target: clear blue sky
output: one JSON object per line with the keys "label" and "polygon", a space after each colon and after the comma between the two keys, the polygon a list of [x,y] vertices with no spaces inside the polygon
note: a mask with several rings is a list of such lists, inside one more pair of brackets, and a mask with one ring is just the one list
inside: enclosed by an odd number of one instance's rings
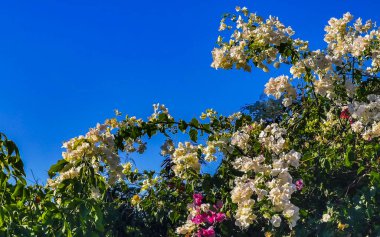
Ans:
{"label": "clear blue sky", "polygon": [[[40,180],[45,181],[47,169],[61,157],[61,145],[63,141],[86,132],[89,128],[113,115],[115,107],[123,112],[145,118],[151,113],[151,104],[158,102],[166,104],[175,117],[190,118],[198,115],[207,108],[213,108],[227,115],[236,111],[245,104],[253,102],[259,98],[266,80],[271,75],[257,72],[250,73],[216,70],[210,68],[212,49],[218,35],[219,20],[223,13],[234,11],[236,5],[245,6],[263,16],[276,15],[286,24],[292,26],[297,36],[310,41],[312,48],[323,47],[323,29],[330,16],[339,17],[347,11],[365,20],[369,18],[379,22],[380,0],[329,0],[309,1],[301,0],[271,1],[266,0],[246,1],[220,0],[168,1],[93,0],[31,1],[22,0],[18,1],[1,1],[0,6],[1,35],[0,40],[0,131],[4,132],[19,145],[29,178],[31,168]],[[158,163],[148,159],[139,163],[144,167],[151,168]]]}

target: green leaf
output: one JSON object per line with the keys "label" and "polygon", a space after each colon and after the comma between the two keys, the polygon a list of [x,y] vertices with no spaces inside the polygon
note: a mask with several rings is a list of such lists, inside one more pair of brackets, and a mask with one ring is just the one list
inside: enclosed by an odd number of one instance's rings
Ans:
{"label": "green leaf", "polygon": [[191,126],[198,127],[199,125],[199,121],[195,118],[193,118],[190,123]]}
{"label": "green leaf", "polygon": [[191,129],[189,133],[190,137],[191,140],[195,142],[197,142],[198,135],[198,131],[195,129]]}
{"label": "green leaf", "polygon": [[67,237],[72,237],[72,233],[70,228],[68,222],[65,221],[64,224],[64,229],[63,227],[62,231],[64,235],[66,232],[67,236],[66,234]]}
{"label": "green leaf", "polygon": [[370,176],[374,182],[378,183],[376,184],[380,183],[380,174],[374,171],[371,171],[370,174]]}
{"label": "green leaf", "polygon": [[3,208],[0,207],[0,227],[2,227],[4,223],[4,215]]}
{"label": "green leaf", "polygon": [[161,121],[166,121],[168,118],[167,114],[163,113],[160,113],[158,116],[158,120]]}
{"label": "green leaf", "polygon": [[94,216],[95,218],[94,217],[95,222],[95,226],[96,230],[103,232],[104,231],[103,214],[100,208],[96,206],[94,206],[95,212]]}
{"label": "green leaf", "polygon": [[358,168],[357,173],[358,174],[360,174],[365,168],[366,167],[362,166]]}
{"label": "green leaf", "polygon": [[206,130],[210,130],[210,124],[203,124],[202,127],[203,128]]}
{"label": "green leaf", "polygon": [[352,146],[348,146],[347,150],[344,156],[345,160],[345,163],[344,163],[346,167],[351,167],[354,156],[353,148]]}
{"label": "green leaf", "polygon": [[180,120],[179,123],[178,127],[180,131],[185,132],[186,128],[187,130],[188,125],[184,120]]}
{"label": "green leaf", "polygon": [[24,184],[20,182],[18,182],[12,195],[13,200],[14,199],[20,195],[21,194],[24,187]]}
{"label": "green leaf", "polygon": [[52,178],[55,174],[57,172],[63,169],[68,162],[66,160],[62,159],[60,160],[56,163],[57,164],[52,165],[48,172],[49,177]]}
{"label": "green leaf", "polygon": [[87,218],[85,217],[89,214],[90,210],[86,207],[84,203],[81,203],[79,209],[79,211],[81,218],[84,218],[82,219]]}

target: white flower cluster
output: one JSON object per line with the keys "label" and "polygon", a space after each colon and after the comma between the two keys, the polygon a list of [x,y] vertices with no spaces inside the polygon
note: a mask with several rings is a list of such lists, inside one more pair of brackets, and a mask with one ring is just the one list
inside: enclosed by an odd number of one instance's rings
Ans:
{"label": "white flower cluster", "polygon": [[100,199],[102,196],[98,187],[92,187],[91,190],[91,197],[94,199]]}
{"label": "white flower cluster", "polygon": [[170,114],[169,115],[169,111],[164,104],[162,104],[156,103],[158,104],[153,104],[153,107],[154,111],[152,115],[148,118],[149,121],[153,121],[157,120],[160,114],[165,114],[169,117],[167,118],[172,118]]}
{"label": "white flower cluster", "polygon": [[351,127],[354,132],[361,133],[364,139],[369,140],[376,137],[380,137],[380,95],[371,94],[367,96],[369,103],[363,102],[359,102],[355,101],[348,105],[348,109],[353,119],[358,121],[353,123]]}
{"label": "white flower cluster", "polygon": [[[308,53],[306,57],[298,61],[290,68],[290,72],[294,78],[300,78],[305,77],[309,72],[313,78],[315,92],[323,96],[325,96],[331,99],[335,97],[335,91],[336,83],[342,80],[341,76],[334,72],[333,67],[335,65],[341,66],[342,62],[340,58],[336,58],[321,50],[317,50]],[[345,84],[346,89],[351,97],[355,89],[355,86],[350,79],[346,79]]]}
{"label": "white flower cluster", "polygon": [[236,218],[235,224],[242,228],[248,228],[253,222],[257,216],[253,212],[253,208],[255,201],[251,198],[254,192],[255,187],[254,180],[250,179],[245,175],[244,176],[235,178],[235,185],[231,193],[231,198],[232,202],[238,204],[238,207],[235,214],[235,220]]}
{"label": "white flower cluster", "polygon": [[196,224],[191,221],[192,220],[188,218],[188,219],[182,226],[178,227],[177,226],[176,233],[180,235],[185,235],[190,236],[190,234],[194,232],[196,230],[197,226]]}
{"label": "white flower cluster", "polygon": [[[373,29],[375,25],[369,20],[363,26],[361,18],[356,20],[352,27],[348,25],[352,21],[353,17],[350,13],[346,13],[341,19],[331,18],[325,28],[326,33],[325,40],[328,44],[327,51],[316,50],[306,54],[305,58],[301,59],[292,66],[290,71],[294,78],[300,78],[309,72],[319,80],[314,80],[315,92],[334,100],[335,95],[336,85],[343,84],[349,97],[353,98],[357,86],[354,81],[354,78],[344,77],[334,71],[334,66],[341,67],[346,64],[350,65],[356,63],[358,67],[355,69],[360,71],[365,76],[372,75],[380,71],[380,51],[379,47],[380,31]],[[371,65],[365,69],[361,67]]]}
{"label": "white flower cluster", "polygon": [[[249,61],[251,60],[260,68],[267,73],[269,70],[266,64],[269,64],[275,61],[279,52],[276,46],[279,46],[284,43],[293,42],[290,37],[295,33],[290,27],[286,27],[275,17],[271,16],[265,21],[255,14],[248,12],[247,8],[243,8],[237,7],[236,10],[243,14],[238,16],[232,15],[231,20],[237,26],[230,38],[230,42],[226,43],[222,42],[222,37],[217,38],[221,48],[216,48],[212,51],[213,61],[211,65],[216,69],[220,68],[229,69],[235,65],[237,69],[243,69],[250,72],[251,68]],[[222,18],[220,30],[231,29],[233,28],[231,26],[227,26],[225,22],[226,18]],[[299,41],[295,41],[295,45],[302,45],[307,43]],[[253,51],[253,53],[247,53]]]}
{"label": "white flower cluster", "polygon": [[244,173],[242,177],[235,177],[235,185],[231,193],[231,198],[232,202],[238,204],[238,208],[235,215],[236,221],[235,225],[245,228],[249,227],[257,217],[253,212],[253,206],[255,202],[252,195],[256,195],[256,200],[259,202],[265,199],[270,200],[273,206],[271,211],[279,214],[272,215],[271,223],[275,227],[279,227],[282,220],[279,213],[287,220],[290,228],[293,228],[299,218],[299,208],[290,202],[292,193],[296,191],[296,187],[293,183],[292,177],[289,172],[290,167],[298,168],[301,154],[293,150],[285,153],[285,140],[283,137],[285,134],[285,130],[281,128],[276,124],[271,124],[264,129],[260,135],[260,140],[265,148],[274,152],[271,158],[267,159],[262,155],[252,158],[245,156],[237,158],[233,163],[234,168]]}
{"label": "white flower cluster", "polygon": [[197,173],[199,173],[200,169],[200,165],[198,155],[198,149],[200,149],[196,146],[194,146],[189,142],[185,142],[184,144],[180,142],[179,142],[178,146],[173,153],[171,157],[172,161],[174,164],[172,168],[175,174],[179,177],[185,179],[189,178],[189,174],[191,170]]}
{"label": "white flower cluster", "polygon": [[162,156],[171,155],[173,154],[175,150],[175,146],[174,145],[173,140],[169,139],[167,139],[161,147],[161,154]]}
{"label": "white flower cluster", "polygon": [[375,31],[372,32],[363,36],[362,33],[366,33],[374,27],[371,21],[367,21],[364,26],[360,18],[354,23],[354,27],[348,27],[348,24],[353,20],[353,16],[348,12],[343,15],[342,19],[331,18],[328,22],[328,26],[325,27],[326,34],[324,39],[328,44],[328,48],[331,52],[334,57],[339,58],[347,54],[357,57],[361,56],[364,52],[370,46],[370,42],[373,38],[377,36],[377,32]]}
{"label": "white flower cluster", "polygon": [[47,185],[53,189],[54,189],[63,181],[69,179],[73,179],[79,176],[82,166],[77,166],[79,167],[73,167],[66,171],[62,172],[60,172],[59,176],[54,179],[48,179],[47,181]]}
{"label": "white flower cluster", "polygon": [[178,146],[175,150],[172,146],[172,141],[168,139],[161,148],[161,154],[170,154],[172,161],[175,164],[172,168],[176,175],[181,178],[185,179],[189,178],[188,173],[189,170],[195,171],[196,173],[200,173],[200,168],[199,155],[198,151],[204,155],[204,160],[208,162],[216,161],[217,157],[216,156],[217,149],[218,147],[221,151],[225,145],[225,142],[221,141],[207,141],[206,146],[200,145],[194,146],[189,142],[184,143],[179,142]]}
{"label": "white flower cluster", "polygon": [[255,201],[252,199],[248,199],[243,202],[239,203],[238,209],[236,211],[235,216],[236,220],[235,224],[240,227],[243,228],[248,228],[253,222],[257,217],[252,211],[253,205],[254,207]]}
{"label": "white flower cluster", "polygon": [[[353,17],[350,13],[345,13],[341,19],[331,18],[328,23],[329,25],[325,27],[325,42],[328,42],[327,52],[317,51],[312,52],[311,55],[296,63],[290,70],[294,77],[299,77],[306,72],[306,69],[311,69],[319,78],[314,82],[316,93],[331,99],[335,98],[335,88],[337,84],[343,83],[349,97],[353,98],[357,86],[354,81],[354,78],[343,77],[332,70],[334,65],[341,67],[346,64],[350,65],[356,63],[358,67],[355,69],[360,71],[365,76],[372,75],[380,71],[380,51],[379,47],[380,31],[374,29],[374,24],[369,20],[363,26],[361,18],[356,20],[352,27],[348,25],[352,21]],[[361,68],[365,65],[371,65],[365,69]]]}
{"label": "white flower cluster", "polygon": [[286,130],[282,128],[276,123],[273,123],[269,125],[259,134],[259,139],[262,144],[268,149],[272,151],[277,154],[279,154],[284,148],[286,140],[282,137],[286,134]]}
{"label": "white flower cluster", "polygon": [[335,82],[339,80],[339,77],[329,74],[327,74],[323,77],[322,77],[314,83],[315,87],[315,92],[320,95],[325,96],[330,99],[333,99],[335,95],[335,90],[334,92],[335,86]]}
{"label": "white flower cluster", "polygon": [[282,102],[285,107],[287,107],[291,105],[292,104],[292,100],[296,98],[296,91],[292,85],[290,83],[289,77],[284,75],[274,78],[270,78],[270,79],[267,84],[266,82],[264,93],[268,95],[272,95],[277,99],[281,98],[282,94],[285,93],[285,97]]}
{"label": "white flower cluster", "polygon": [[143,122],[143,120],[141,118],[137,119],[136,116],[129,117],[128,114],[125,119],[125,124],[129,126],[134,126],[141,127],[141,126]]}
{"label": "white flower cluster", "polygon": [[[319,50],[309,51],[305,41],[291,38],[294,33],[290,27],[285,27],[275,16],[265,20],[255,14],[251,13],[245,8],[236,7],[238,15],[228,15],[221,20],[220,31],[234,29],[226,23],[227,16],[236,28],[229,38],[229,42],[224,42],[222,36],[218,38],[219,47],[212,50],[213,60],[211,67],[229,69],[234,66],[238,69],[251,70],[250,61],[257,67],[268,71],[268,63],[277,68],[281,62],[291,63],[284,53],[278,57],[280,48],[286,46],[286,50],[291,50],[294,54],[291,59],[292,65],[290,72],[293,78],[304,78],[307,83],[311,83],[316,93],[334,100],[338,104],[344,104],[338,96],[343,95],[348,96],[350,100],[354,99],[356,90],[360,84],[357,74],[360,73],[364,78],[377,77],[376,73],[380,72],[380,28],[376,28],[376,24],[368,20],[364,24],[360,18],[351,24],[353,17],[350,13],[345,13],[341,19],[331,18],[325,28],[325,40],[327,47],[326,51]],[[275,78],[271,78],[266,85],[265,93],[280,98],[282,94],[286,94],[283,102],[284,106],[290,106],[296,95],[296,91],[290,84],[285,75]],[[360,131],[361,127],[357,122],[355,129]],[[346,93],[342,92],[340,88],[344,88]],[[377,129],[376,124],[372,130]]]}
{"label": "white flower cluster", "polygon": [[248,148],[249,138],[250,140],[249,132],[249,128],[250,127],[246,126],[241,129],[241,130],[234,132],[231,138],[231,144],[238,147],[242,150],[246,150],[244,149]]}
{"label": "white flower cluster", "polygon": [[108,181],[111,185],[124,176],[122,172],[123,168],[120,163],[120,159],[114,147],[114,135],[111,133],[112,129],[110,126],[103,124],[97,124],[96,128],[92,128],[85,136],[76,137],[63,144],[63,148],[66,148],[66,151],[62,153],[63,158],[71,164],[72,168],[67,171],[60,173],[56,178],[48,180],[48,186],[55,187],[64,180],[73,178],[78,176],[82,165],[78,166],[77,163],[82,161],[83,159],[87,159],[97,173],[99,170],[99,166],[101,162],[109,166]]}
{"label": "white flower cluster", "polygon": [[301,154],[293,150],[286,153],[284,152],[280,154],[279,159],[272,159],[272,166],[271,175],[273,179],[266,183],[268,188],[270,188],[268,197],[272,202],[275,211],[282,212],[283,215],[288,221],[290,228],[294,227],[296,223],[299,218],[299,208],[290,202],[291,196],[296,189],[291,176],[289,172],[289,167],[298,168]]}
{"label": "white flower cluster", "polygon": [[200,119],[204,120],[208,118],[211,119],[215,119],[217,115],[217,112],[215,110],[211,109],[207,109],[206,112],[203,112],[200,117]]}
{"label": "white flower cluster", "polygon": [[227,118],[229,122],[232,122],[236,120],[241,118],[242,117],[242,113],[241,112],[237,112],[235,113],[234,113],[228,116]]}
{"label": "white flower cluster", "polygon": [[161,177],[159,176],[157,176],[153,178],[148,178],[143,180],[140,191],[142,192],[151,188],[157,184],[161,179]]}
{"label": "white flower cluster", "polygon": [[205,157],[204,158],[207,162],[211,162],[216,160],[217,159],[215,155],[216,151],[216,147],[218,144],[218,142],[212,141],[208,141],[206,147],[201,146],[202,153],[203,153]]}
{"label": "white flower cluster", "polygon": [[290,69],[290,73],[296,78],[300,78],[307,73],[307,69],[311,69],[319,75],[323,75],[327,73],[328,71],[332,69],[332,63],[334,62],[331,57],[327,55],[323,52],[321,50],[317,50],[309,53],[309,55],[303,59],[300,60],[293,65]]}
{"label": "white flower cluster", "polygon": [[240,157],[237,158],[234,162],[234,168],[246,173],[246,172],[250,171],[259,172],[264,172],[268,170],[270,168],[262,163],[265,161],[265,157],[262,155],[260,155],[260,156],[252,158],[246,156]]}
{"label": "white flower cluster", "polygon": [[364,124],[366,125],[375,122],[380,121],[380,95],[379,95],[372,94],[367,96],[369,103],[361,102],[354,102],[348,106],[348,108],[352,117],[359,120]]}
{"label": "white flower cluster", "polygon": [[125,140],[125,149],[126,151],[131,153],[136,151],[140,154],[143,154],[147,148],[147,143],[142,141],[140,138],[132,139],[133,138],[129,138]]}

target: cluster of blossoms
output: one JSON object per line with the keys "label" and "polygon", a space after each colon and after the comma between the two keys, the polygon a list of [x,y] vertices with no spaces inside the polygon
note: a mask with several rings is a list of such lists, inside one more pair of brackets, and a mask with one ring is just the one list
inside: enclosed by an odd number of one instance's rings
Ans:
{"label": "cluster of blossoms", "polygon": [[173,140],[169,139],[167,139],[161,147],[161,154],[162,156],[171,155],[173,154],[175,150],[175,146],[174,145]]}
{"label": "cluster of blossoms", "polygon": [[151,188],[157,184],[161,179],[161,177],[159,176],[157,176],[153,178],[148,178],[143,180],[140,191],[142,192]]}
{"label": "cluster of blossoms", "polygon": [[108,123],[106,124],[99,124],[94,128],[93,128],[84,136],[75,137],[62,145],[67,150],[62,153],[63,159],[69,163],[67,166],[73,167],[65,171],[60,172],[58,176],[53,179],[48,179],[48,185],[53,188],[66,179],[72,179],[79,176],[79,172],[84,165],[83,162],[85,161],[91,164],[95,171],[95,172],[99,172],[99,168],[102,163],[109,168],[108,179],[109,184],[113,184],[118,180],[124,177],[122,165],[120,163],[120,158],[114,146],[114,136],[111,132],[115,128]]}
{"label": "cluster of blossoms", "polygon": [[196,193],[193,196],[193,203],[188,204],[189,214],[186,223],[176,229],[176,233],[181,235],[201,237],[215,237],[215,229],[216,224],[223,222],[226,218],[226,214],[220,211],[223,206],[223,202],[219,201],[213,206],[207,203],[202,203],[203,198],[202,194]]}
{"label": "cluster of blossoms", "polygon": [[[134,127],[142,127],[143,120],[135,117],[130,117],[126,116],[125,121],[119,122],[115,118],[107,120],[105,124],[97,124],[96,128],[91,128],[85,136],[78,136],[64,143],[63,148],[67,149],[62,154],[63,159],[69,163],[63,171],[62,171],[53,179],[48,179],[48,185],[54,188],[64,180],[78,177],[85,162],[91,166],[98,174],[101,166],[106,166],[108,171],[108,183],[111,185],[117,181],[122,179],[130,172],[131,164],[129,163],[122,165],[118,152],[115,146],[114,136],[113,132],[121,126]],[[146,150],[146,143],[140,138],[127,138],[125,140],[124,147],[126,152],[137,152],[141,154]],[[153,104],[154,112],[148,119],[152,122],[157,121],[158,118],[162,113],[170,119],[171,117],[168,112],[168,109],[163,105]],[[115,111],[117,116],[121,115],[120,111]]]}
{"label": "cluster of blossoms", "polygon": [[[380,29],[374,29],[375,25],[369,20],[363,25],[361,18],[357,19],[351,27],[349,24],[354,17],[349,13],[345,13],[341,19],[331,18],[328,23],[329,25],[325,27],[325,41],[328,44],[326,52],[319,57],[324,59],[322,65],[317,68],[309,66],[309,68],[317,73],[319,80],[315,81],[316,92],[322,95],[327,95],[330,99],[336,96],[334,92],[337,84],[343,83],[347,93],[347,96],[352,98],[354,94],[359,82],[354,78],[353,74],[354,70],[364,76],[372,76],[380,71],[380,51],[379,47]],[[343,65],[353,65],[348,70],[348,74],[342,77],[342,73],[337,73],[333,70],[333,66],[344,68]]]}
{"label": "cluster of blossoms", "polygon": [[[359,102],[354,100],[347,105],[340,108],[340,113],[339,118],[344,121],[345,120],[349,121],[352,131],[361,135],[363,139],[369,141],[374,138],[380,137],[380,96],[372,94],[367,96],[368,102]],[[329,131],[340,124],[337,116],[331,111],[327,113],[327,118],[324,123],[322,127],[324,131]],[[334,108],[331,109],[334,110]]]}
{"label": "cluster of blossoms", "polygon": [[147,148],[147,143],[142,141],[140,138],[133,139],[129,138],[125,140],[125,149],[126,151],[131,153],[134,152],[138,152],[139,154],[143,154]]}
{"label": "cluster of blossoms", "polygon": [[270,80],[266,83],[264,92],[269,96],[270,95],[274,96],[277,99],[281,98],[284,92],[285,93],[285,97],[282,102],[285,107],[291,106],[293,99],[297,98],[296,97],[296,91],[292,85],[290,83],[289,77],[284,75],[274,78],[270,78]]}
{"label": "cluster of blossoms", "polygon": [[190,178],[189,173],[193,172],[198,173],[200,172],[200,166],[199,157],[203,154],[205,161],[210,162],[217,160],[216,155],[217,148],[224,145],[224,141],[207,141],[206,146],[201,145],[195,146],[188,142],[183,143],[179,141],[178,147],[174,148],[171,140],[167,140],[161,148],[161,154],[171,154],[171,159],[174,164],[172,168],[175,174],[179,177],[185,179]]}
{"label": "cluster of blossoms", "polygon": [[285,129],[280,127],[277,123],[273,123],[264,128],[265,129],[260,132],[259,137],[260,142],[268,149],[274,152],[274,153],[279,154],[284,149],[286,142],[285,138],[284,140],[284,135],[286,134],[286,130]]}
{"label": "cluster of blossoms", "polygon": [[250,139],[250,131],[252,130],[253,126],[256,126],[256,124],[252,124],[254,125],[246,126],[242,127],[239,131],[237,131],[233,134],[232,135],[231,140],[231,144],[234,146],[236,146],[242,150],[245,151],[246,148],[248,148],[248,144]]}
{"label": "cluster of blossoms", "polygon": [[204,159],[208,162],[211,162],[216,160],[216,155],[215,157],[216,150],[216,146],[218,146],[218,142],[212,141],[207,141],[207,145],[206,147],[200,146],[201,150],[204,155]]}
{"label": "cluster of blossoms", "polygon": [[[328,22],[329,25],[325,27],[326,34],[324,39],[328,44],[328,49],[331,55],[338,59],[345,55],[350,54],[355,57],[359,57],[363,55],[367,50],[370,50],[370,47],[374,40],[378,40],[379,34],[379,30],[375,30],[369,31],[374,28],[374,24],[369,20],[363,25],[361,18],[358,18],[352,26],[347,25],[353,20],[353,16],[349,12],[345,14],[341,19],[331,18]],[[372,52],[373,60],[372,66],[375,67],[379,64],[378,59],[379,61],[378,54],[380,52],[376,50]]]}
{"label": "cluster of blossoms", "polygon": [[[237,203],[238,205],[235,216],[236,221],[235,224],[240,227],[244,228],[248,228],[253,222],[257,217],[253,212],[253,208],[255,201],[251,198],[254,192],[254,180],[248,178],[246,174],[242,177],[235,178],[235,185],[231,193],[231,198],[233,203]],[[261,195],[258,198],[262,197],[268,193],[264,190],[260,189],[257,193]],[[237,168],[242,165],[235,163],[235,167]]]}
{"label": "cluster of blossoms", "polygon": [[162,104],[156,103],[158,104],[153,104],[153,107],[154,111],[152,115],[147,119],[150,121],[155,121],[159,118],[160,114],[164,114],[165,115],[170,119],[172,119],[171,114],[170,116],[169,111],[164,104]]}
{"label": "cluster of blossoms", "polygon": [[307,57],[296,62],[290,69],[290,73],[296,78],[300,78],[307,73],[308,69],[310,69],[314,71],[317,75],[325,75],[328,71],[332,69],[332,63],[334,62],[331,57],[327,55],[323,52],[320,50],[316,50],[308,53]]}
{"label": "cluster of blossoms", "polygon": [[[267,65],[276,61],[279,51],[278,49],[282,44],[293,43],[295,47],[300,47],[307,48],[307,43],[300,40],[292,41],[291,36],[295,33],[290,27],[286,27],[275,17],[271,16],[265,21],[260,17],[253,13],[249,13],[246,7],[242,8],[238,7],[236,9],[240,16],[233,15],[229,15],[231,22],[235,24],[236,28],[232,34],[229,42],[223,42],[220,35],[218,39],[219,48],[215,48],[212,52],[213,60],[211,66],[217,69],[219,68],[230,69],[235,65],[237,69],[243,69],[246,71],[251,71],[250,60],[259,68],[268,73],[269,70]],[[227,29],[232,29],[233,27],[226,24],[227,15],[221,20],[220,31]],[[277,68],[280,62],[276,62]]]}
{"label": "cluster of blossoms", "polygon": [[203,112],[200,117],[200,119],[204,120],[208,118],[213,119],[215,119],[217,114],[217,112],[215,110],[211,109],[207,109],[206,112]]}
{"label": "cluster of blossoms", "polygon": [[[211,109],[207,109],[206,112],[202,112],[200,119],[203,120],[210,119],[210,121],[214,121],[214,120],[218,119],[218,114],[215,110]],[[232,122],[236,120],[236,119],[240,119],[242,117],[242,113],[241,112],[237,112],[228,116],[227,119],[230,122]]]}
{"label": "cluster of blossoms", "polygon": [[[341,62],[335,59],[328,55],[324,52],[320,50],[316,50],[308,53],[306,57],[298,61],[290,68],[290,72],[294,78],[299,78],[306,77],[308,73],[312,73],[314,82],[314,86],[315,92],[323,96],[325,96],[331,99],[335,97],[335,84],[341,80],[340,76],[333,71],[333,67],[334,63],[337,65],[341,65]],[[353,93],[354,87],[351,80],[347,79],[345,83],[346,90],[351,94]],[[315,80],[316,77],[319,80]]]}
{"label": "cluster of blossoms", "polygon": [[47,181],[47,185],[54,189],[55,188],[63,181],[69,179],[73,179],[79,176],[82,166],[77,166],[79,167],[73,167],[66,171],[62,172],[60,172],[59,176],[54,179],[48,179]]}
{"label": "cluster of blossoms", "polygon": [[[294,55],[290,72],[294,78],[304,78],[308,82],[312,83],[313,89],[316,93],[334,100],[339,104],[344,104],[337,92],[337,87],[344,87],[346,96],[353,98],[360,83],[354,75],[358,73],[365,77],[372,78],[380,71],[380,30],[375,28],[376,25],[369,20],[363,24],[362,19],[358,19],[350,26],[353,16],[349,13],[344,14],[341,19],[331,18],[325,28],[325,41],[328,45],[325,51],[320,50],[308,51],[307,42],[291,38],[294,33],[290,27],[286,27],[274,17],[270,17],[265,21],[255,14],[251,13],[245,8],[236,7],[238,15],[227,15],[221,20],[220,31],[234,28],[226,24],[227,17],[237,26],[230,38],[229,42],[223,42],[222,37],[218,38],[219,47],[212,50],[213,60],[212,67],[230,69],[235,65],[238,69],[242,68],[247,71],[251,70],[250,60],[259,68],[268,71],[267,63],[278,67],[280,62],[287,62],[288,55],[283,53],[280,48],[286,45]],[[290,106],[295,96],[295,91],[285,76],[271,78],[266,85],[265,93],[280,98],[284,92],[285,96],[283,102],[284,106]]]}
{"label": "cluster of blossoms", "polygon": [[189,173],[192,171],[198,173],[199,173],[200,169],[200,165],[198,155],[198,150],[199,150],[197,146],[193,146],[190,142],[185,142],[184,144],[180,142],[179,142],[178,146],[173,153],[171,157],[171,159],[173,163],[174,164],[172,168],[175,174],[179,177],[185,179],[189,178]]}
{"label": "cluster of blossoms", "polygon": [[[138,152],[139,154],[143,154],[147,148],[147,143],[142,140],[142,139],[138,137],[134,139],[133,138],[129,137],[125,139],[124,150],[130,153],[134,152]],[[148,117],[148,121],[154,123],[159,121],[159,117],[162,115],[166,116],[168,119],[173,120],[172,116],[169,114],[169,110],[165,107],[165,105],[157,103],[158,104],[153,104],[153,111],[152,115]],[[122,125],[126,126],[127,127],[131,127],[142,128],[144,121],[141,119],[137,119],[135,116],[131,117],[126,116],[125,120],[123,122],[122,120]],[[163,125],[164,124],[158,123],[158,127],[162,127]],[[116,115],[120,115],[119,111]]]}
{"label": "cluster of blossoms", "polygon": [[[348,25],[352,21],[353,17],[350,13],[345,13],[341,19],[331,18],[328,23],[329,25],[325,27],[326,34],[324,39],[327,44],[327,51],[318,50],[307,53],[305,57],[296,62],[290,69],[291,74],[296,78],[301,78],[311,71],[318,80],[314,80],[315,92],[323,96],[326,96],[331,99],[335,99],[336,95],[335,91],[337,84],[343,84],[349,97],[353,96],[356,88],[355,79],[347,76],[342,77],[342,73],[337,73],[334,69],[338,67],[343,68],[343,65],[352,65],[352,67],[347,69],[352,71],[355,63],[357,67],[356,70],[361,72],[362,75],[366,76],[373,75],[380,71],[380,52],[379,45],[380,31],[374,29],[374,25],[371,21],[367,21],[363,26],[361,18],[356,20],[352,27]],[[370,66],[366,68],[362,67]]]}
{"label": "cluster of blossoms", "polygon": [[301,190],[303,186],[302,180],[298,180],[294,185],[292,177],[289,172],[290,167],[298,168],[301,154],[293,150],[285,153],[285,130],[279,127],[278,124],[273,123],[265,128],[259,135],[259,140],[266,149],[273,152],[269,160],[262,155],[255,157],[244,156],[236,158],[233,164],[234,168],[244,173],[243,176],[235,178],[235,185],[231,193],[231,200],[238,205],[238,207],[235,215],[236,225],[247,229],[258,217],[253,213],[255,201],[259,202],[264,200],[268,200],[272,203],[271,213],[264,213],[264,216],[268,217],[274,227],[279,227],[282,220],[280,213],[288,222],[290,228],[293,228],[299,218],[299,208],[290,202],[291,196],[296,190]]}
{"label": "cluster of blossoms", "polygon": [[348,105],[343,112],[346,111],[347,115],[350,119],[351,125],[352,130],[357,133],[361,133],[362,137],[366,140],[370,140],[377,137],[380,137],[380,95],[371,94],[367,96],[368,103],[364,102],[359,102],[355,101]]}

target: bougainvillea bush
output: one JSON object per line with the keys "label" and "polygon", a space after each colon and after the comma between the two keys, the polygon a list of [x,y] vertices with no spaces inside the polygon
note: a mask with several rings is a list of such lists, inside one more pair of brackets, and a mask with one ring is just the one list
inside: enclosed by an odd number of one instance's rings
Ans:
{"label": "bougainvillea bush", "polygon": [[[145,120],[115,112],[116,116],[89,130],[85,135],[76,137],[64,143],[62,159],[50,168],[46,185],[27,185],[19,152],[15,144],[2,134],[0,143],[1,181],[0,230],[1,236],[212,236],[380,236],[380,31],[373,22],[356,19],[348,12],[340,18],[331,18],[326,26],[324,40],[327,44],[326,49],[310,50],[307,41],[296,38],[293,29],[284,25],[275,17],[264,18],[237,6],[235,14],[227,14],[222,18],[216,47],[212,51],[212,68],[220,69],[264,70],[272,75],[263,89],[268,98],[242,112],[224,116],[210,109],[189,121],[173,118],[163,104],[155,104],[153,113]],[[161,172],[138,169],[131,158],[134,153],[144,154],[151,138],[156,136],[163,141],[158,155],[162,160]],[[217,161],[217,168],[213,174],[202,172],[202,167]]]}

